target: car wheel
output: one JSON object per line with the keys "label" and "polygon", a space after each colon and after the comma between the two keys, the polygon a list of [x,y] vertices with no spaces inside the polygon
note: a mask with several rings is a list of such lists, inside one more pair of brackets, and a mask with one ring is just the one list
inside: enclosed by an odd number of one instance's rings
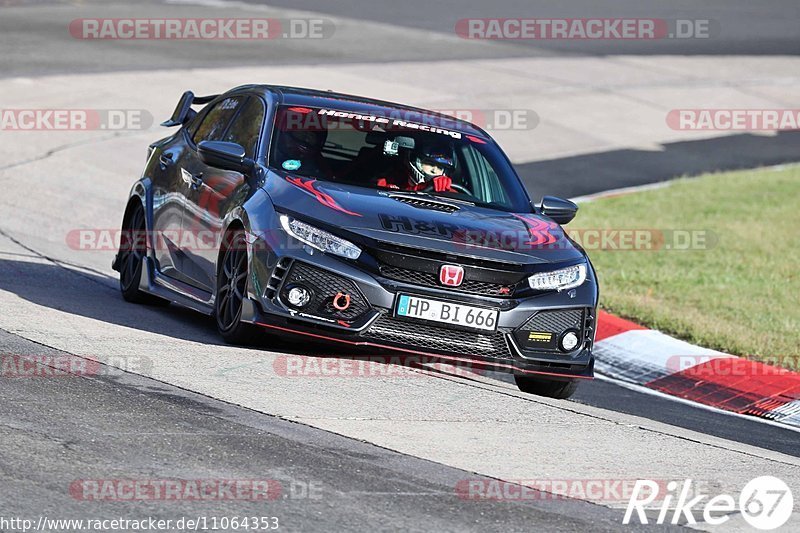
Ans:
{"label": "car wheel", "polygon": [[253,325],[241,322],[242,309],[247,287],[248,265],[245,236],[241,230],[229,234],[224,243],[218,270],[215,303],[215,315],[219,332],[226,341],[233,344],[250,344],[256,339],[256,331]]}
{"label": "car wheel", "polygon": [[515,375],[515,381],[520,391],[541,396],[559,399],[566,399],[573,395],[577,389],[578,385],[578,380],[564,381],[545,380],[526,376]]}
{"label": "car wheel", "polygon": [[143,265],[143,260],[147,254],[146,227],[144,208],[140,205],[134,208],[123,225],[122,241],[120,245],[119,255],[120,289],[123,297],[126,301],[134,303],[164,306],[170,304],[167,300],[145,293],[139,287]]}

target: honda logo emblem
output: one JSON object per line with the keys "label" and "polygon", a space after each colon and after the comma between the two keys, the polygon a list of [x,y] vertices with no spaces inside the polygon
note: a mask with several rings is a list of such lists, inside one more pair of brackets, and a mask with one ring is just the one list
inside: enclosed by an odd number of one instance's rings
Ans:
{"label": "honda logo emblem", "polygon": [[464,271],[463,267],[456,265],[443,265],[440,270],[439,280],[441,284],[446,286],[457,287],[462,284],[464,277]]}

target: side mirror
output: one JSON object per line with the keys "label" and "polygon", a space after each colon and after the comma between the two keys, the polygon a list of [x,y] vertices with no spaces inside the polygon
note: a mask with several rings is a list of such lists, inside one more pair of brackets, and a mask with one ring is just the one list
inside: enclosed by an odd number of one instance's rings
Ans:
{"label": "side mirror", "polygon": [[578,209],[578,205],[571,201],[557,197],[551,196],[544,196],[539,207],[542,213],[547,216],[560,225],[564,225],[573,220],[577,213]]}
{"label": "side mirror", "polygon": [[217,141],[201,141],[198,145],[198,154],[202,162],[209,166],[226,170],[230,170],[245,173],[249,171],[253,165],[253,161],[246,157],[245,149],[237,143]]}

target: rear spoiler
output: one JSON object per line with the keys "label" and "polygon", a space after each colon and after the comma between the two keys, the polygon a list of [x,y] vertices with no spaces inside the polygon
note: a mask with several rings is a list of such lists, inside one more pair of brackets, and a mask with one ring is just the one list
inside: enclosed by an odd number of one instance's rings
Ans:
{"label": "rear spoiler", "polygon": [[220,95],[213,95],[197,97],[190,91],[185,91],[181,97],[170,119],[161,123],[161,126],[168,127],[178,126],[182,125],[195,116],[196,112],[190,108],[196,104],[198,105],[207,104]]}

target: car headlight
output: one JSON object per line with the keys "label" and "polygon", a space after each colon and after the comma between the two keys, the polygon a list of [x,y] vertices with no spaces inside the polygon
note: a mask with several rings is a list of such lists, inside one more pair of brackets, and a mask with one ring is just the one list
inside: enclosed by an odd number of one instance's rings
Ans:
{"label": "car headlight", "polygon": [[553,271],[534,274],[528,278],[529,284],[532,289],[541,290],[556,290],[560,291],[576,287],[582,284],[586,278],[586,263],[577,265]]}
{"label": "car headlight", "polygon": [[361,249],[352,243],[325,231],[295,219],[286,215],[280,215],[280,221],[283,228],[288,234],[300,241],[316,249],[342,257],[355,260],[361,255]]}

